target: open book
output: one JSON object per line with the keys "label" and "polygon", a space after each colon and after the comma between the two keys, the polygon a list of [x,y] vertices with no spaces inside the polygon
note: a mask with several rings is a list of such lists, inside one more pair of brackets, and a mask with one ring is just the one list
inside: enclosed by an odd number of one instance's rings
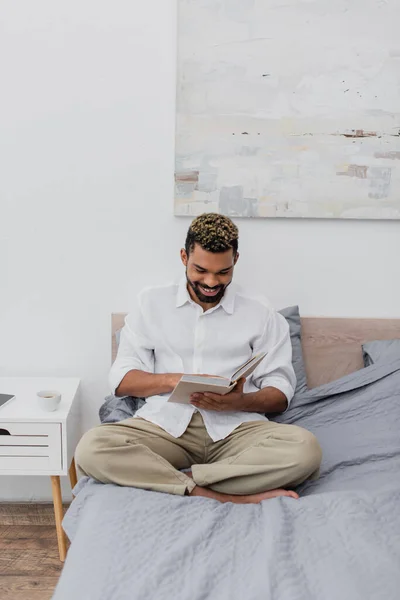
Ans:
{"label": "open book", "polygon": [[222,395],[229,393],[236,385],[239,379],[248,377],[260,363],[266,355],[266,353],[259,353],[247,361],[235,371],[229,379],[224,377],[214,376],[190,375],[183,375],[167,401],[171,402],[189,404],[191,394],[209,392]]}

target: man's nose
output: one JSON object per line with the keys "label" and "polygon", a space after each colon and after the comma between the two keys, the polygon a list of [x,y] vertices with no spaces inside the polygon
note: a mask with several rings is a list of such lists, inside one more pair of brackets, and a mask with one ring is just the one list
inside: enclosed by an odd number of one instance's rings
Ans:
{"label": "man's nose", "polygon": [[218,279],[214,276],[210,276],[209,274],[205,280],[204,284],[210,288],[217,287],[219,284]]}

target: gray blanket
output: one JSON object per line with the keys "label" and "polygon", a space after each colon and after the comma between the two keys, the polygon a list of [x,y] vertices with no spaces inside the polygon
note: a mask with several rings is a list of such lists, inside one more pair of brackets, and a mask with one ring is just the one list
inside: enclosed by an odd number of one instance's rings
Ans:
{"label": "gray blanket", "polygon": [[313,431],[319,438],[324,454],[320,480],[302,485],[300,501],[281,497],[258,505],[221,504],[210,499],[179,497],[81,480],[76,489],[77,497],[66,514],[64,526],[72,542],[64,569],[54,596],[54,600],[192,600],[398,600],[400,583],[400,359],[387,364],[374,365],[335,382],[295,397],[290,409],[278,418],[279,422],[296,423]]}

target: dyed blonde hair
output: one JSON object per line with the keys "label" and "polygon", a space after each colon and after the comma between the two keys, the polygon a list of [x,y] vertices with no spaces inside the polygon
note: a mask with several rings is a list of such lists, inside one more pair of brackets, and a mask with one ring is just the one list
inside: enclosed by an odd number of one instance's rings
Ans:
{"label": "dyed blonde hair", "polygon": [[224,252],[232,248],[236,256],[238,249],[238,240],[239,234],[237,226],[226,216],[216,213],[204,213],[193,220],[189,228],[185,244],[185,249],[188,256],[197,242],[204,250],[216,253]]}

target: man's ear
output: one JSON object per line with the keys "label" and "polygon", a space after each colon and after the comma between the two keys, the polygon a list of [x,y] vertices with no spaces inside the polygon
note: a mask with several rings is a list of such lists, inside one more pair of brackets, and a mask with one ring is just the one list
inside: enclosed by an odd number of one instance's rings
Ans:
{"label": "man's ear", "polygon": [[234,259],[234,264],[235,266],[239,258],[239,253],[236,253],[236,255]]}
{"label": "man's ear", "polygon": [[181,261],[185,267],[187,266],[188,258],[186,251],[182,248],[180,252]]}

